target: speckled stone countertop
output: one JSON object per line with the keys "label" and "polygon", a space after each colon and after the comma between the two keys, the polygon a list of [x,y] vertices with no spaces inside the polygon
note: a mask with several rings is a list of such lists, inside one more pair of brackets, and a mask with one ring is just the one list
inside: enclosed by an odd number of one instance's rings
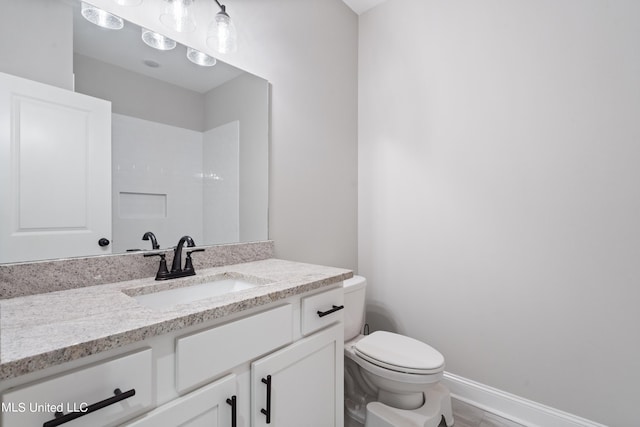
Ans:
{"label": "speckled stone countertop", "polygon": [[[0,380],[15,377],[159,335],[256,307],[309,291],[326,287],[351,277],[353,273],[349,270],[274,259],[264,260],[199,270],[196,276],[159,282],[149,278],[13,298],[0,301]],[[258,286],[252,288],[165,309],[152,309],[139,304],[131,295],[145,294],[169,287],[187,286],[203,282],[205,277],[213,276],[220,278],[222,274],[237,275]]]}

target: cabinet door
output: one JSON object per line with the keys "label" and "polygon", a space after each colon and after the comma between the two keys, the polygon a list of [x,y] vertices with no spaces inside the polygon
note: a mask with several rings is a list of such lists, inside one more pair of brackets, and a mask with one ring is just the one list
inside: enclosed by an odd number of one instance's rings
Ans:
{"label": "cabinet door", "polygon": [[48,85],[0,73],[0,201],[0,262],[12,262],[110,253],[110,245],[102,246],[98,243],[101,238],[111,239],[111,110],[109,102]]}
{"label": "cabinet door", "polygon": [[160,407],[125,426],[131,427],[234,427],[233,421],[234,411],[237,405],[236,376],[232,374],[168,403]]}
{"label": "cabinet door", "polygon": [[252,402],[252,423],[254,427],[271,425],[278,427],[298,426],[313,427],[342,427],[343,421],[343,324],[340,323],[332,327],[316,333],[266,357],[252,363]]}

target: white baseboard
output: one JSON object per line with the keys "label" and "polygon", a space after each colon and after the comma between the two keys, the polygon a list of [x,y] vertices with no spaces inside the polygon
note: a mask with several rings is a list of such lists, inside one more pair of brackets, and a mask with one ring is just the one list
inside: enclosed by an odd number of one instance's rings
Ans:
{"label": "white baseboard", "polygon": [[523,398],[476,382],[445,371],[443,382],[449,389],[454,398],[528,427],[607,427],[607,426],[534,402]]}

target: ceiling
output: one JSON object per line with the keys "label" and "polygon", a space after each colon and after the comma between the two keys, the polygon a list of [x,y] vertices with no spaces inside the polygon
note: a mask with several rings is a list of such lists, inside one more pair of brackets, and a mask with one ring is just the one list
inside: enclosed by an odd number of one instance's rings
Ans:
{"label": "ceiling", "polygon": [[356,14],[360,15],[370,9],[381,3],[385,2],[387,0],[343,0],[345,4],[347,4]]}

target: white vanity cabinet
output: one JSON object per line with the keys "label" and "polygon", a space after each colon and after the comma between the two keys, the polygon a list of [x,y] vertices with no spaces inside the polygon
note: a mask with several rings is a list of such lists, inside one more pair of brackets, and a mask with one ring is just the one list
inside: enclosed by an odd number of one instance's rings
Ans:
{"label": "white vanity cabinet", "polygon": [[[197,426],[200,418],[190,418],[197,414],[208,418],[211,425],[229,427],[270,426],[341,427],[343,423],[343,317],[341,309],[343,302],[343,288],[339,287],[304,297],[289,299],[289,303],[221,325],[176,338],[175,357],[176,374],[175,387],[182,396],[143,416],[130,426],[156,426],[160,427]],[[211,393],[212,397],[195,409],[191,402],[202,393]],[[169,413],[181,414],[184,424],[176,424],[160,414]],[[215,395],[214,390],[224,386],[224,392]]]}
{"label": "white vanity cabinet", "polygon": [[111,108],[110,102],[0,72],[0,198],[3,202],[0,206],[0,263],[106,254],[111,253]]}
{"label": "white vanity cabinet", "polygon": [[232,315],[229,320],[219,319],[183,330],[153,337],[131,345],[138,350],[125,349],[109,351],[109,360],[101,361],[98,355],[91,356],[94,363],[88,367],[82,365],[82,359],[67,364],[80,368],[69,372],[61,366],[54,366],[58,373],[55,377],[46,371],[38,373],[38,380],[25,385],[14,379],[15,386],[2,391],[3,409],[1,427],[39,426],[55,417],[49,414],[4,411],[10,402],[51,402],[92,403],[106,397],[118,386],[122,393],[135,388],[135,395],[70,422],[63,426],[196,427],[253,427],[266,426],[289,427],[343,427],[343,293],[342,286],[305,295],[290,297],[278,302]]}

